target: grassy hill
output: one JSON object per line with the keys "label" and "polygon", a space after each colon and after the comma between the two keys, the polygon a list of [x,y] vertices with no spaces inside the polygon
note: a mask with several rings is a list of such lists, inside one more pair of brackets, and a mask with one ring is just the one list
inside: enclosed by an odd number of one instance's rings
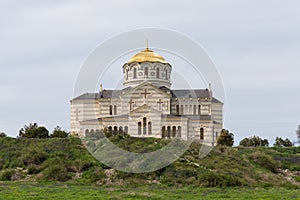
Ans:
{"label": "grassy hill", "polygon": [[[76,183],[105,185],[109,184],[120,185],[140,185],[157,184],[169,186],[173,186],[232,187],[230,186],[280,187],[297,188],[300,183],[300,147],[281,148],[271,147],[244,148],[238,147],[231,148],[222,146],[216,147],[205,157],[201,159],[198,157],[200,145],[194,142],[187,151],[175,162],[168,166],[154,172],[137,174],[131,173],[127,173],[114,170],[98,162],[86,149],[79,138],[21,139],[7,138],[0,138],[0,181],[28,181],[32,182],[39,181],[55,181]],[[135,152],[147,152],[156,150],[166,145],[170,141],[157,139],[123,138],[115,136],[110,138],[118,147]]]}

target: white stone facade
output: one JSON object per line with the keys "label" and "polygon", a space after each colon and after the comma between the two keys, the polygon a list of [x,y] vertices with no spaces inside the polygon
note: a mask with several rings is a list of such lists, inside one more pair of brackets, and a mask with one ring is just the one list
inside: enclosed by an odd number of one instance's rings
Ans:
{"label": "white stone facade", "polygon": [[125,132],[135,137],[145,137],[166,138],[179,137],[185,140],[191,139],[195,139],[206,145],[215,145],[217,137],[223,126],[223,103],[213,98],[211,89],[206,89],[172,90],[170,76],[173,67],[161,57],[150,50],[146,49],[131,59],[133,61],[123,64],[124,84],[124,90],[102,90],[97,93],[85,93],[71,100],[71,133],[84,137],[87,132],[96,132],[105,129],[114,133],[119,132]]}

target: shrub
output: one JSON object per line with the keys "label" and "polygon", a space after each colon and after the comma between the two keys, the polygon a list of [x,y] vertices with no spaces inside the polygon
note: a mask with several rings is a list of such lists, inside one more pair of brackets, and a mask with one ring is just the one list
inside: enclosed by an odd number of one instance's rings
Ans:
{"label": "shrub", "polygon": [[0,176],[0,180],[3,181],[11,181],[13,176],[15,173],[15,171],[13,170],[6,170],[2,172]]}
{"label": "shrub", "polygon": [[253,137],[245,138],[244,139],[240,141],[239,145],[241,146],[250,147],[265,146],[269,146],[269,143],[267,139],[263,139],[258,136],[251,136]]}
{"label": "shrub", "polygon": [[22,162],[27,166],[28,165],[38,165],[42,163],[42,162],[46,160],[48,155],[40,150],[36,149],[38,150],[32,149],[34,150],[30,150],[24,154],[21,158]]}
{"label": "shrub", "polygon": [[293,144],[287,137],[285,140],[280,137],[276,137],[275,142],[273,145],[279,147],[289,147],[293,146]]}
{"label": "shrub", "polygon": [[46,128],[42,126],[38,126],[38,124],[36,123],[30,123],[28,126],[26,125],[22,128],[19,130],[19,137],[28,138],[48,138],[49,136],[49,132]]}
{"label": "shrub", "polygon": [[5,133],[4,132],[0,132],[0,138],[7,137]]}
{"label": "shrub", "polygon": [[32,165],[28,167],[28,169],[27,173],[30,174],[36,174],[40,172],[40,168],[39,167],[35,165]]}
{"label": "shrub", "polygon": [[47,180],[59,181],[63,182],[68,180],[71,179],[71,175],[70,175],[67,170],[64,166],[57,164],[53,164],[55,165],[50,166],[43,171],[43,178]]}
{"label": "shrub", "polygon": [[104,171],[101,167],[92,167],[86,171],[83,172],[82,178],[88,182],[95,183],[95,182],[105,178],[106,177]]}
{"label": "shrub", "polygon": [[95,162],[87,158],[81,158],[79,159],[79,158],[77,159],[72,161],[71,160],[67,166],[68,171],[80,173],[85,170],[86,170],[91,167],[95,164]]}
{"label": "shrub", "polygon": [[62,129],[62,128],[58,126],[56,127],[55,127],[51,135],[49,136],[53,138],[54,137],[60,138],[64,138],[68,137],[69,133],[67,131],[63,130]]}
{"label": "shrub", "polygon": [[261,152],[255,152],[250,155],[250,160],[251,160],[258,165],[266,169],[271,171],[272,172],[276,173],[279,166],[278,162],[277,162],[270,157],[270,156],[265,154]]}
{"label": "shrub", "polygon": [[217,144],[220,145],[233,146],[234,142],[234,135],[227,130],[223,129],[222,130],[220,134],[220,135],[217,140]]}
{"label": "shrub", "polygon": [[199,175],[198,178],[200,182],[200,185],[207,187],[230,187],[241,186],[244,184],[237,178],[239,177],[229,176],[231,175],[218,174],[214,172],[210,171],[206,173],[204,173]]}

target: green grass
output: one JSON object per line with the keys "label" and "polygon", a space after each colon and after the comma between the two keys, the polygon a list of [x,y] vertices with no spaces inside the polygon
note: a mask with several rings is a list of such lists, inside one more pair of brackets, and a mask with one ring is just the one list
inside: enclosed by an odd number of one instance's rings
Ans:
{"label": "green grass", "polygon": [[0,199],[57,199],[55,200],[64,199],[144,199],[190,199],[188,200],[197,199],[271,199],[269,200],[278,199],[290,199],[288,200],[296,199],[300,199],[300,191],[296,189],[278,188],[252,188],[248,187],[238,188],[210,188],[186,187],[170,187],[158,185],[152,185],[133,187],[123,186],[106,186],[84,185],[60,183],[53,182],[49,183],[24,183],[2,182],[0,185]]}
{"label": "green grass", "polygon": [[[0,138],[0,181],[24,181],[28,183],[32,182],[49,181],[59,181],[67,184],[104,185],[108,183],[134,186],[147,185],[154,183],[168,187],[216,187],[220,188],[233,187],[257,187],[298,188],[300,184],[300,179],[296,172],[300,170],[300,147],[283,148],[267,147],[248,148],[234,147],[235,148],[219,146],[213,149],[207,156],[202,159],[198,157],[201,144],[193,143],[187,151],[176,161],[170,165],[154,172],[137,174],[114,171],[111,175],[107,175],[108,167],[98,162],[86,149],[79,138],[26,139]],[[120,147],[133,152],[147,152],[156,150],[168,144],[169,140],[132,138],[129,137],[123,138],[116,136],[109,139]],[[287,175],[280,174],[280,169],[288,169],[293,172]]]}

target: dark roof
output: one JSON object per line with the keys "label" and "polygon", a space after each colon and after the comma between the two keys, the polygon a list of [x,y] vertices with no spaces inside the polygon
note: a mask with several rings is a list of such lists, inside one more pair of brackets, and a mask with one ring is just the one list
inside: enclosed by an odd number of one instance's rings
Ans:
{"label": "dark roof", "polygon": [[[207,89],[197,89],[193,90],[193,89],[188,90],[188,89],[175,90],[171,90],[163,86],[164,87],[160,87],[159,89],[165,92],[171,91],[172,98],[192,98],[209,99],[211,98],[211,94],[209,90]],[[103,90],[102,92],[96,93],[86,93],[79,96],[73,99],[74,100],[84,100],[89,99],[108,98],[118,98],[122,93],[123,92],[130,89],[130,87],[129,87],[122,90]],[[218,103],[222,103],[222,102],[215,98],[212,98],[212,102]]]}
{"label": "dark roof", "polygon": [[191,89],[192,90],[185,89],[187,90],[171,90],[172,96],[172,98],[178,98],[182,97],[189,98],[199,98],[203,99],[208,98],[208,99],[211,98],[210,91],[207,89],[193,89],[195,90]]}
{"label": "dark roof", "polygon": [[99,98],[115,98],[119,97],[122,92],[122,90],[102,90],[104,91],[100,92],[99,96],[101,97]]}
{"label": "dark roof", "polygon": [[122,90],[103,90],[102,92],[96,93],[85,93],[73,99],[74,100],[82,100],[91,99],[108,98],[113,98],[111,97],[115,98],[119,97],[122,92]]}
{"label": "dark roof", "polygon": [[217,99],[213,97],[212,100],[212,102],[217,103],[223,103]]}
{"label": "dark roof", "polygon": [[100,118],[98,119],[111,119],[120,118],[124,118],[128,119],[129,117],[129,115],[127,114],[122,115],[111,116]]}
{"label": "dark roof", "polygon": [[94,99],[99,98],[99,93],[85,93],[73,99],[74,100],[81,100]]}
{"label": "dark roof", "polygon": [[91,122],[102,122],[102,118],[98,118],[94,119],[90,119],[82,121],[80,121],[80,123]]}
{"label": "dark roof", "polygon": [[160,86],[162,87],[159,87],[159,89],[165,92],[169,92],[170,90],[170,89],[164,86]]}
{"label": "dark roof", "polygon": [[197,115],[183,115],[186,117],[190,119],[198,120],[196,119],[205,120],[211,120],[211,118],[212,120],[211,115],[199,115],[201,116]]}
{"label": "dark roof", "polygon": [[169,114],[166,114],[162,115],[162,118],[178,118],[182,117],[184,118],[193,119],[198,120],[196,119],[205,120],[210,120],[212,119],[210,115],[199,115],[201,116],[197,115],[179,115]]}
{"label": "dark roof", "polygon": [[162,114],[161,117],[164,118],[175,118],[186,117],[184,116],[171,114]]}

